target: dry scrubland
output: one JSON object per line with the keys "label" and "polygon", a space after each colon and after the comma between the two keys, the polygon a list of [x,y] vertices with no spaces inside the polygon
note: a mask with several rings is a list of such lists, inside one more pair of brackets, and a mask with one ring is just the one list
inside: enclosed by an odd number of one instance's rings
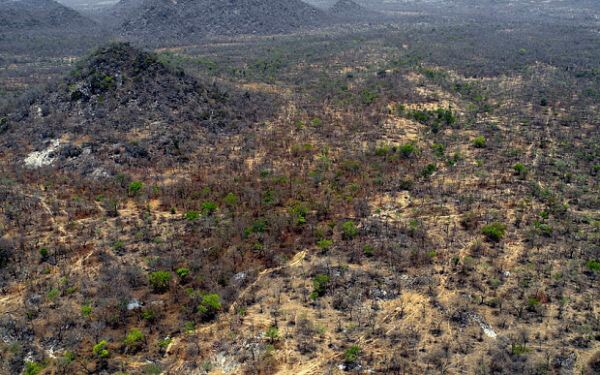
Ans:
{"label": "dry scrubland", "polygon": [[[145,52],[117,43],[96,51],[77,64],[62,59],[70,72],[56,83],[18,100],[5,92],[0,120],[0,359],[0,373],[51,374],[329,374],[348,373],[407,374],[594,374],[600,372],[600,216],[599,212],[600,144],[600,74],[594,26],[568,27],[556,22],[559,33],[545,34],[537,24],[478,25],[457,23],[360,26],[350,33],[339,27],[278,37],[232,37]],[[0,74],[3,84],[18,93],[31,86],[29,66],[17,63]]]}

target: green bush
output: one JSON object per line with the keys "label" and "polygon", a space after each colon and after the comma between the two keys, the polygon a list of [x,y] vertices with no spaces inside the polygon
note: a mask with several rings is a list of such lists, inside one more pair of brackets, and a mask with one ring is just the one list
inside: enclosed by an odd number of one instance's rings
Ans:
{"label": "green bush", "polygon": [[189,221],[193,221],[197,220],[200,216],[200,212],[196,211],[187,211],[184,215],[185,219]]}
{"label": "green bush", "polygon": [[372,257],[375,253],[375,249],[373,246],[369,245],[365,245],[363,248],[363,252],[365,256],[370,257]]}
{"label": "green bush", "polygon": [[329,250],[333,244],[333,241],[328,239],[322,239],[317,242],[317,246],[322,250]]}
{"label": "green bush", "polygon": [[344,359],[345,363],[349,364],[353,364],[356,363],[359,357],[361,350],[359,346],[358,345],[354,345],[347,349],[344,353]]}
{"label": "green bush", "polygon": [[484,226],[480,232],[490,241],[494,242],[498,242],[504,237],[506,230],[506,225],[498,222],[494,222]]}
{"label": "green bush", "polygon": [[60,290],[56,288],[52,288],[47,294],[47,296],[48,300],[53,301],[57,299],[60,295]]}
{"label": "green bush", "polygon": [[513,167],[513,171],[514,170],[516,174],[521,175],[522,175],[526,172],[526,168],[524,164],[519,162],[520,163],[516,163]]}
{"label": "green bush", "polygon": [[149,282],[154,291],[158,292],[162,292],[167,290],[170,282],[172,278],[172,274],[167,271],[158,271],[149,273]]}
{"label": "green bush", "polygon": [[26,361],[24,370],[23,374],[26,375],[36,375],[40,373],[44,368],[45,367],[41,364],[37,362],[33,361]]}
{"label": "green bush", "polygon": [[136,195],[140,192],[143,187],[143,183],[139,181],[133,181],[135,182],[131,182],[128,187],[128,193],[132,196]]}
{"label": "green bush", "polygon": [[91,305],[87,304],[88,305],[83,305],[81,308],[81,312],[83,317],[88,318],[90,317],[93,311],[93,309]]}
{"label": "green bush", "polygon": [[180,279],[184,279],[190,274],[190,270],[187,268],[185,268],[181,267],[183,268],[178,268],[176,271],[176,273]]}
{"label": "green bush", "polygon": [[429,177],[435,172],[437,168],[435,164],[431,164],[431,163],[427,165],[422,169],[421,174],[424,177]]}
{"label": "green bush", "polygon": [[296,226],[300,226],[306,224],[306,216],[308,213],[308,208],[304,205],[301,203],[296,203],[291,207],[289,211],[292,218],[293,224]]}
{"label": "green bush", "polygon": [[347,221],[342,224],[342,235],[343,239],[347,240],[351,240],[359,234],[358,229],[356,225],[353,221]]}
{"label": "green bush", "polygon": [[326,292],[326,289],[330,281],[330,277],[328,275],[322,274],[317,274],[313,279],[313,290],[311,293],[310,298],[314,300],[315,300],[319,297],[323,296]]}
{"label": "green bush", "polygon": [[416,153],[417,149],[415,145],[412,143],[408,143],[401,146],[400,146],[398,150],[402,157],[407,158],[409,158]]}
{"label": "green bush", "polygon": [[480,135],[472,140],[472,143],[475,148],[485,148],[487,143],[486,139],[484,136]]}
{"label": "green bush", "polygon": [[239,200],[238,196],[233,193],[229,193],[223,198],[223,202],[227,205],[233,207],[237,205],[239,201]]}
{"label": "green bush", "polygon": [[265,334],[265,336],[270,340],[268,341],[272,342],[276,341],[279,337],[279,331],[277,327],[273,326],[272,326],[268,328]]}
{"label": "green bush", "polygon": [[586,262],[586,266],[590,271],[595,272],[600,272],[600,261],[596,260],[590,260]]}
{"label": "green bush", "polygon": [[145,338],[144,334],[139,329],[135,328],[132,328],[128,333],[125,338],[123,342],[125,346],[129,349],[139,349],[142,345]]}
{"label": "green bush", "polygon": [[530,350],[523,344],[511,344],[511,353],[514,355],[522,355],[527,354]]}
{"label": "green bush", "polygon": [[364,89],[361,93],[361,97],[363,104],[368,105],[372,104],[377,98],[378,97],[377,93],[371,91],[367,89]]}
{"label": "green bush", "polygon": [[201,208],[202,214],[206,216],[210,216],[214,214],[216,212],[217,208],[218,207],[216,203],[211,201],[205,201],[204,203],[203,201]]}
{"label": "green bush", "polygon": [[216,315],[222,308],[221,299],[219,295],[215,293],[210,293],[203,296],[201,301],[198,307],[198,310],[203,317],[203,319],[208,320],[213,319]]}
{"label": "green bush", "polygon": [[172,340],[170,337],[166,337],[168,338],[160,339],[158,342],[158,344],[159,348],[164,349],[165,349],[171,344]]}
{"label": "green bush", "polygon": [[107,348],[107,341],[103,340],[101,341],[95,345],[93,347],[92,351],[95,356],[102,359],[105,358],[109,357],[110,354]]}

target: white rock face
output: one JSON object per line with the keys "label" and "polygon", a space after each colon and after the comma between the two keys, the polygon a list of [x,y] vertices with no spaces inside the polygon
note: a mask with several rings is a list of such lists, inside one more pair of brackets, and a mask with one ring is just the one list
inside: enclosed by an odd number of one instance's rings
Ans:
{"label": "white rock face", "polygon": [[38,151],[30,153],[24,160],[25,165],[30,168],[38,168],[49,165],[53,163],[55,159],[50,155],[58,149],[60,145],[60,140],[56,139],[52,140],[50,146],[46,149],[42,151]]}

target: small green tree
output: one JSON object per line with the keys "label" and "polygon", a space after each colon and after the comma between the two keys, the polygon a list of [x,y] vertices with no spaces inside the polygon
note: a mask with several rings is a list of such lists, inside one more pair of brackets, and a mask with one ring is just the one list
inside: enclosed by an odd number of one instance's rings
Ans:
{"label": "small green tree", "polygon": [[211,201],[206,201],[202,203],[201,210],[203,215],[207,216],[211,216],[216,212],[217,208],[218,207],[216,203]]}
{"label": "small green tree", "polygon": [[233,207],[237,205],[239,201],[239,200],[238,196],[233,193],[229,193],[223,198],[223,202],[227,205],[231,207]]}
{"label": "small green tree", "polygon": [[107,348],[107,342],[106,340],[102,340],[95,345],[93,346],[92,351],[95,356],[101,359],[108,358],[110,354]]}
{"label": "small green tree", "polygon": [[186,220],[190,221],[194,221],[197,220],[200,216],[200,212],[191,210],[193,211],[187,211],[184,215]]}
{"label": "small green tree", "polygon": [[358,360],[361,350],[361,349],[358,345],[354,345],[347,349],[344,353],[344,362],[347,364],[355,364]]}
{"label": "small green tree", "polygon": [[353,221],[347,221],[342,224],[342,238],[345,240],[351,240],[359,234],[358,229],[356,225]]}
{"label": "small green tree", "polygon": [[483,226],[481,232],[489,241],[494,242],[498,242],[504,237],[506,230],[506,225],[498,222],[494,222],[487,225]]}
{"label": "small green tree", "polygon": [[272,326],[268,328],[265,334],[265,335],[269,340],[271,344],[279,338],[279,331],[277,327],[273,326]]}
{"label": "small green tree", "polygon": [[198,310],[204,320],[212,320],[222,308],[221,299],[219,295],[215,293],[210,293],[203,296],[201,301],[198,307]]}
{"label": "small green tree", "polygon": [[187,268],[181,267],[183,268],[178,268],[176,271],[176,273],[180,279],[184,280],[185,279],[189,276],[190,272],[191,271]]}
{"label": "small green tree", "polygon": [[33,361],[26,361],[24,370],[23,374],[26,375],[36,375],[40,373],[44,368],[44,366],[40,363]]}
{"label": "small green tree", "polygon": [[145,337],[141,330],[140,330],[136,328],[132,328],[128,333],[124,339],[123,343],[127,348],[129,350],[139,350],[143,344]]}
{"label": "small green tree", "polygon": [[164,292],[169,288],[169,284],[172,278],[172,274],[167,271],[158,271],[149,273],[149,282],[151,286],[155,292]]}
{"label": "small green tree", "polygon": [[480,135],[472,140],[472,143],[475,148],[485,148],[487,143],[486,138],[482,135]]}
{"label": "small green tree", "polygon": [[83,317],[88,318],[90,317],[93,311],[93,309],[91,305],[87,304],[81,307],[81,312]]}
{"label": "small green tree", "polygon": [[324,251],[328,250],[332,247],[333,243],[333,240],[327,239],[322,239],[317,242],[317,246],[320,247],[318,248]]}
{"label": "small green tree", "polygon": [[326,292],[327,287],[330,281],[330,277],[328,275],[322,274],[317,274],[313,279],[313,290],[310,295],[311,299],[315,300],[319,297],[323,296]]}
{"label": "small green tree", "polygon": [[134,181],[130,183],[128,187],[128,192],[130,196],[134,196],[138,194],[140,192],[143,187],[143,183],[140,181]]}
{"label": "small green tree", "polygon": [[408,143],[399,147],[398,151],[403,158],[409,158],[416,153],[417,150],[415,145],[412,143]]}

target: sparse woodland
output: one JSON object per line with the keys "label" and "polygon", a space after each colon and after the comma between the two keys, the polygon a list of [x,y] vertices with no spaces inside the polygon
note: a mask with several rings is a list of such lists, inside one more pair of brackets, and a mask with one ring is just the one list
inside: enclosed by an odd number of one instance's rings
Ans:
{"label": "sparse woodland", "polygon": [[[0,324],[0,374],[583,374],[600,374],[600,50],[597,23],[575,12],[575,22],[564,21],[558,8],[526,21],[500,13],[472,24],[468,13],[406,15],[402,22],[326,29],[271,37],[228,37],[147,52],[135,44],[111,43],[45,70],[43,53],[0,53]],[[49,78],[50,84],[35,85],[37,74]]]}

